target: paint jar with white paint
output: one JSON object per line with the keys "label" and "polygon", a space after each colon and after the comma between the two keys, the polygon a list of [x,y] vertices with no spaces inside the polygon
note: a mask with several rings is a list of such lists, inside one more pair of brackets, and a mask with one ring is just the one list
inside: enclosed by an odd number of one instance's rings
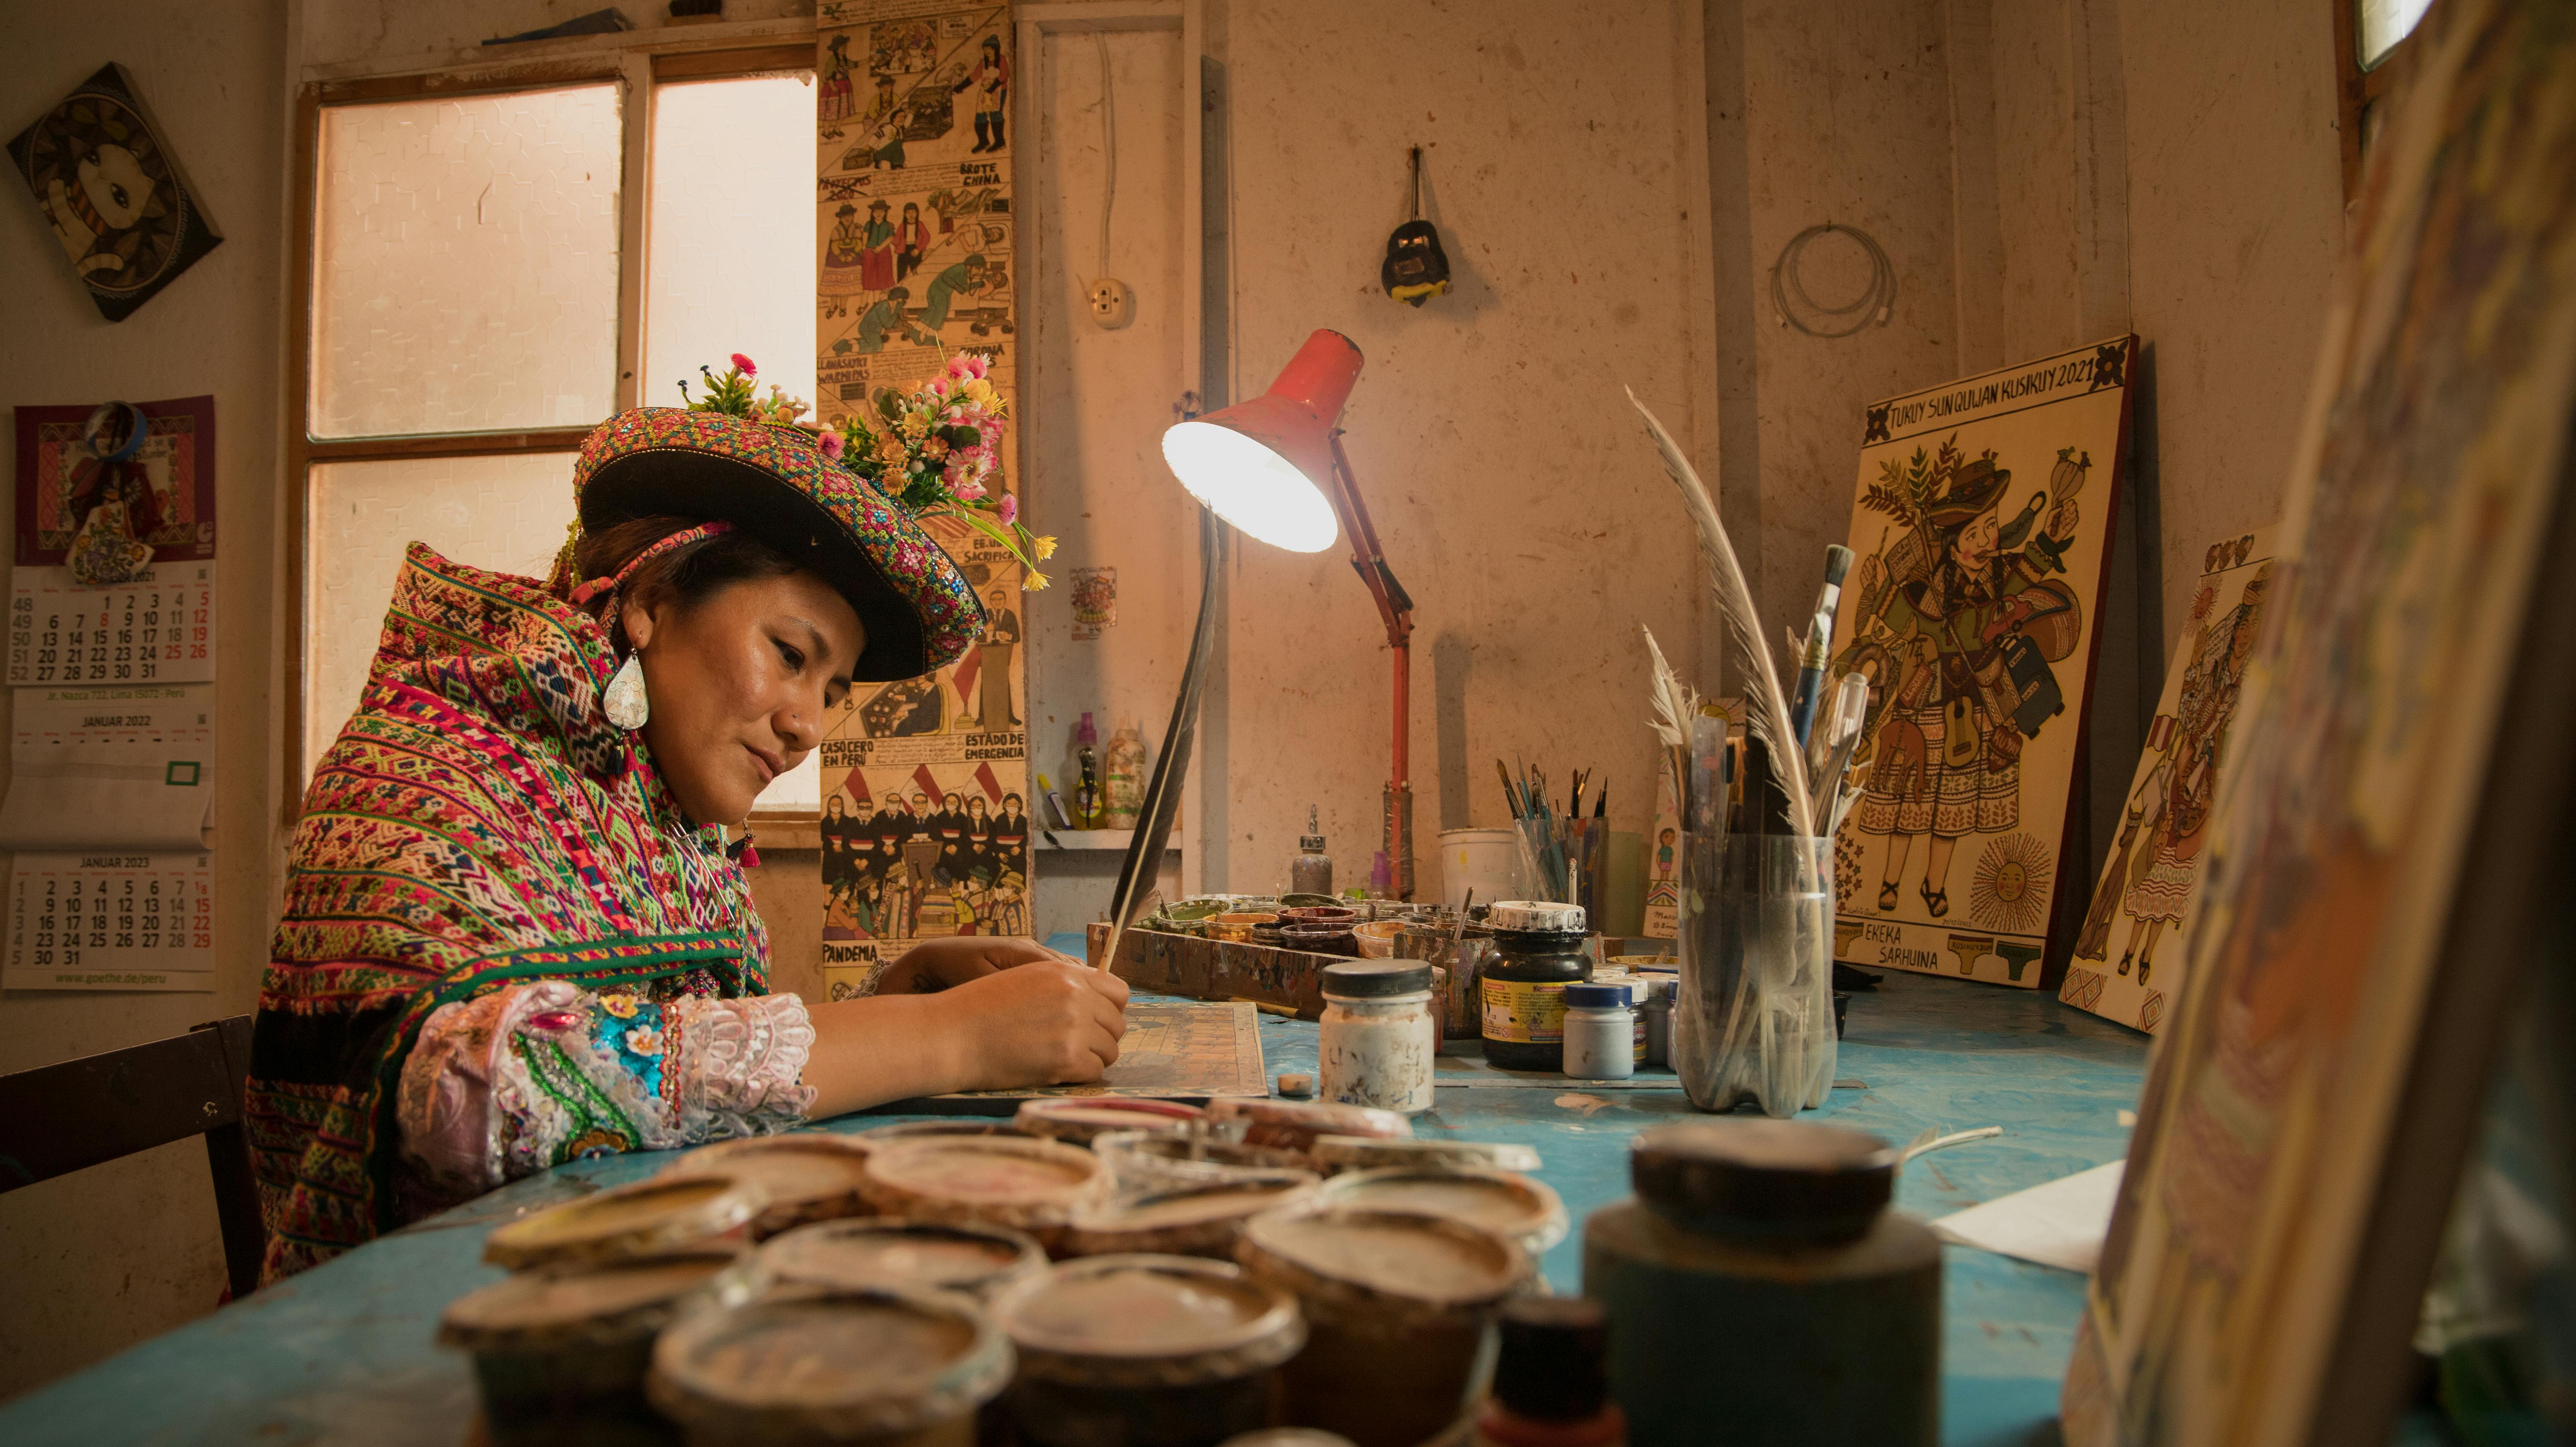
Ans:
{"label": "paint jar with white paint", "polygon": [[1433,1058],[1440,1031],[1431,1009],[1431,965],[1419,960],[1349,960],[1323,969],[1320,1044],[1321,1091],[1326,1100],[1413,1115],[1431,1109]]}
{"label": "paint jar with white paint", "polygon": [[1632,1077],[1636,1061],[1636,1015],[1630,1006],[1629,987],[1623,983],[1568,984],[1564,991],[1564,1073],[1571,1078],[1590,1080],[1618,1080]]}

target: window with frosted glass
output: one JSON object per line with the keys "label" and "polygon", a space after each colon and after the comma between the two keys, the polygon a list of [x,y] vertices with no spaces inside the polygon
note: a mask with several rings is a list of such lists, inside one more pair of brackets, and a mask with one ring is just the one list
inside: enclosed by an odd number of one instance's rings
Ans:
{"label": "window with frosted glass", "polygon": [[618,314],[620,131],[618,86],[598,83],[562,89],[327,107],[320,118],[309,433],[318,439],[588,426],[614,410]]}
{"label": "window with frosted glass", "polygon": [[771,383],[809,404],[814,401],[816,239],[812,218],[815,92],[810,76],[764,76],[664,84],[656,90],[652,123],[643,386],[640,400],[647,405],[681,405],[680,379],[699,390],[702,363],[721,373],[734,352],[756,360],[763,394]]}
{"label": "window with frosted glass", "polygon": [[2359,64],[2366,71],[2379,64],[2417,27],[2433,0],[2354,0],[2357,19],[2356,34]]}
{"label": "window with frosted glass", "polygon": [[565,540],[574,509],[570,479],[576,453],[558,452],[469,457],[319,463],[311,468],[307,535],[310,541],[306,647],[306,759],[317,761],[356,707],[408,543],[420,541],[453,561],[520,576],[543,577]]}
{"label": "window with frosted glass", "polygon": [[[665,84],[656,89],[652,122],[642,400],[647,405],[680,405],[682,378],[698,391],[702,363],[720,374],[734,352],[755,360],[762,393],[773,383],[809,405],[815,400],[815,239],[811,140],[816,120],[812,77],[766,75]],[[765,790],[754,807],[764,810],[819,809],[819,752]]]}

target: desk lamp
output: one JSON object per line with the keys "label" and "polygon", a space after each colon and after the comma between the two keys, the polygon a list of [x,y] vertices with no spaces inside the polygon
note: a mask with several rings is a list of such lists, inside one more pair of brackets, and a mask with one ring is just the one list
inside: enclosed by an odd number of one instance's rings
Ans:
{"label": "desk lamp", "polygon": [[[1162,450],[1174,475],[1212,514],[1261,542],[1296,552],[1321,552],[1348,531],[1352,564],[1381,612],[1393,660],[1392,770],[1384,796],[1381,842],[1392,867],[1397,897],[1411,899],[1414,882],[1408,761],[1409,655],[1412,602],[1388,567],[1341,445],[1337,422],[1364,362],[1357,346],[1337,331],[1314,331],[1264,394],[1202,416],[1187,418],[1166,431]],[[1140,806],[1140,821],[1113,894],[1109,961],[1114,960],[1118,936],[1141,910],[1165,848],[1195,725],[1203,662],[1212,640],[1216,539],[1212,520],[1202,529],[1203,596],[1198,622],[1171,728]]]}

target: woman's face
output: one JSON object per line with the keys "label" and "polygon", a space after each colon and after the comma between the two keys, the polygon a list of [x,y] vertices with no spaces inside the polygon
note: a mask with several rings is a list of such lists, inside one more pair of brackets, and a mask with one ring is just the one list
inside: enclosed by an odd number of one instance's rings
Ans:
{"label": "woman's face", "polygon": [[690,819],[699,825],[740,822],[769,781],[800,763],[819,741],[827,712],[845,696],[866,636],[851,605],[817,576],[801,570],[789,576],[731,584],[690,609],[669,598],[624,610],[626,633],[640,651],[651,710],[642,732],[666,784]]}
{"label": "woman's face", "polygon": [[1963,526],[1953,545],[1953,558],[1963,568],[1971,572],[1983,569],[1996,553],[1999,536],[1998,516],[1992,509],[1980,514]]}
{"label": "woman's face", "polygon": [[969,818],[980,821],[986,817],[986,807],[983,798],[977,797],[968,801]]}

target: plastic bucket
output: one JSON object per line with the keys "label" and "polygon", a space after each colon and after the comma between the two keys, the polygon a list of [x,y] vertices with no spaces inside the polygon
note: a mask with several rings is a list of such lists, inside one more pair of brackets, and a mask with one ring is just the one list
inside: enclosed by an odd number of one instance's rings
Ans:
{"label": "plastic bucket", "polygon": [[1514,896],[1517,880],[1517,847],[1513,830],[1506,828],[1467,828],[1441,831],[1438,836],[1442,869],[1442,903],[1451,909],[1459,908],[1471,886],[1477,900],[1487,904]]}

